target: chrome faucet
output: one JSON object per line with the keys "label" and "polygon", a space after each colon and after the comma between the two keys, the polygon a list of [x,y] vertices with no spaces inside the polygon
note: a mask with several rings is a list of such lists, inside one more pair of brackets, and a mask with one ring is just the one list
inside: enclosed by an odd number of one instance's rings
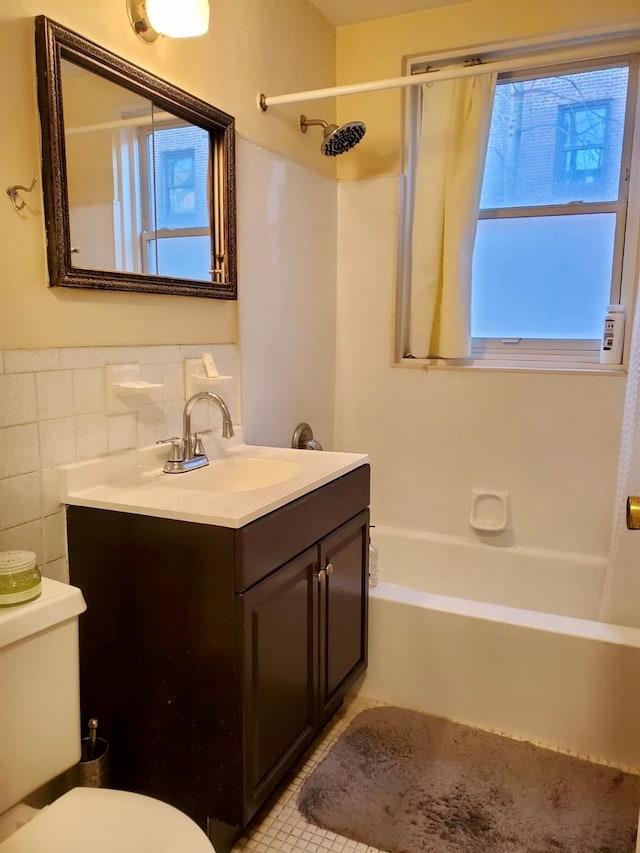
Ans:
{"label": "chrome faucet", "polygon": [[209,462],[201,438],[202,432],[191,433],[191,417],[194,406],[201,400],[208,400],[215,403],[220,409],[222,416],[222,436],[227,439],[234,436],[234,432],[231,417],[227,405],[219,395],[211,392],[200,392],[195,394],[186,401],[183,413],[183,439],[177,437],[157,442],[158,444],[171,442],[172,446],[170,457],[165,463],[163,469],[167,473],[180,473],[206,466]]}

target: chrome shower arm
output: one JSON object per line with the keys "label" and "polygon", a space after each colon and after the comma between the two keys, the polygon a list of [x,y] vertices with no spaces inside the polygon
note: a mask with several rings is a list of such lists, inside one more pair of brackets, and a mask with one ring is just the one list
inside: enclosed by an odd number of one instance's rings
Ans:
{"label": "chrome shower arm", "polygon": [[329,123],[321,119],[307,119],[305,115],[301,114],[299,118],[299,122],[300,128],[303,133],[306,133],[308,127],[313,126],[320,126],[324,129],[329,127]]}

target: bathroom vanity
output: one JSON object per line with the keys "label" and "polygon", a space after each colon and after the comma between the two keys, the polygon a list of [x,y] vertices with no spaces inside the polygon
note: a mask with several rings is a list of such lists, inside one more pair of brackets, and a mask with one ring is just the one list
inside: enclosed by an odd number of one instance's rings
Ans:
{"label": "bathroom vanity", "polygon": [[[80,621],[82,720],[95,716],[110,745],[111,784],[165,800],[188,814],[207,830],[217,850],[226,850],[340,705],[347,690],[367,666],[367,626],[369,468],[363,456],[265,449],[265,457],[278,453],[281,462],[329,467],[330,456],[352,460],[295,488],[294,475],[284,484],[241,490],[275,507],[245,523],[239,514],[225,524],[211,522],[211,504],[207,521],[190,520],[197,505],[197,472],[175,475],[144,474],[119,472],[109,485],[92,486],[80,462],[80,486],[74,492],[73,478],[62,488],[67,512],[71,580],[85,595],[88,613]],[[145,503],[141,493],[162,487],[176,493],[176,519],[164,505],[161,518],[133,505],[120,510],[114,492],[126,489],[129,500]],[[230,506],[243,495],[219,488],[219,507]],[[215,461],[203,476],[215,477]]]}

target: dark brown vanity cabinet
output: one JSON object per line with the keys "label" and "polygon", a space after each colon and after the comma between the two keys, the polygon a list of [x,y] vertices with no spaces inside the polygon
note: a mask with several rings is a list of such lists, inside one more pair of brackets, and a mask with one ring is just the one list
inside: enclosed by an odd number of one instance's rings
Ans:
{"label": "dark brown vanity cabinet", "polygon": [[252,813],[259,807],[286,770],[309,744],[322,726],[341,704],[345,691],[366,665],[366,593],[368,542],[368,514],[364,511],[259,583],[237,597],[244,637],[243,686],[244,729],[247,740],[244,755],[245,800]]}
{"label": "dark brown vanity cabinet", "polygon": [[319,561],[326,575],[321,591],[319,605],[320,616],[319,669],[318,697],[320,722],[324,723],[341,704],[344,693],[343,685],[352,677],[355,662],[360,673],[366,664],[366,620],[367,610],[363,606],[363,580],[365,586],[364,599],[368,590],[368,512],[364,512],[335,531],[319,543]]}
{"label": "dark brown vanity cabinet", "polygon": [[110,741],[111,785],[161,798],[184,811],[208,831],[216,848],[224,852],[318,733],[367,664],[368,525],[369,467],[363,466],[240,529],[227,528],[70,505],[67,516],[71,581],[82,589],[88,608],[80,621],[81,699],[83,720],[98,717],[102,734]]}
{"label": "dark brown vanity cabinet", "polygon": [[245,738],[244,759],[245,800],[248,812],[253,813],[278,782],[283,772],[313,739],[317,731],[316,697],[318,634],[318,561],[317,548],[312,548],[295,558],[265,579],[237,597],[237,605],[243,630],[243,726]]}

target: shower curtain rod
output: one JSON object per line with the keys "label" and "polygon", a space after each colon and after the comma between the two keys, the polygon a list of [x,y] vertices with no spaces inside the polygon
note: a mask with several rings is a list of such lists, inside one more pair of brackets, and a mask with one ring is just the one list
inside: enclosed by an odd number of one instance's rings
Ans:
{"label": "shower curtain rod", "polygon": [[161,122],[171,120],[179,120],[179,117],[165,112],[160,112],[149,115],[122,119],[91,125],[65,128],[65,135],[69,136],[87,133],[118,129],[123,129],[129,127],[143,127],[152,125],[156,122]]}
{"label": "shower curtain rod", "polygon": [[634,37],[601,43],[596,47],[590,43],[571,48],[566,47],[541,53],[521,55],[508,59],[483,62],[479,60],[471,60],[469,65],[451,67],[437,68],[420,73],[381,80],[271,96],[260,93],[258,97],[258,105],[263,112],[271,106],[322,99],[339,96],[372,92],[395,88],[408,87],[419,85],[426,81],[443,81],[489,73],[499,73],[520,70],[529,60],[538,67],[549,66],[572,60],[585,59],[595,59],[618,56],[637,50],[639,45],[638,38]]}

